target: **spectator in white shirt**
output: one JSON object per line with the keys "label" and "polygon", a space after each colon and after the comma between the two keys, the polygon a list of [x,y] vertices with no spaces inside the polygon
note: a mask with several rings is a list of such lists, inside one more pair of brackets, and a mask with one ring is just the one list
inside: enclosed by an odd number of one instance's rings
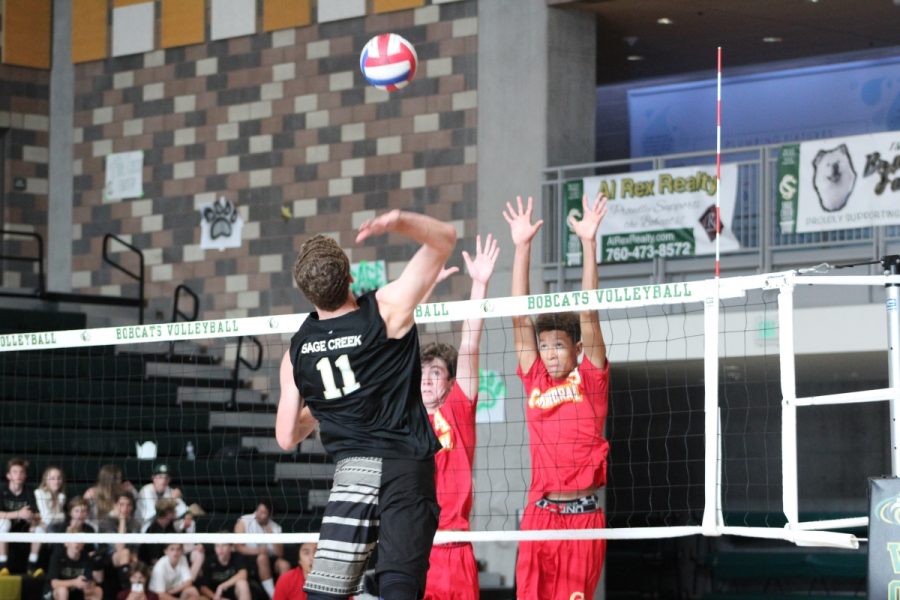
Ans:
{"label": "spectator in white shirt", "polygon": [[194,584],[187,560],[183,554],[183,548],[181,544],[174,543],[166,546],[164,556],[158,560],[154,566],[150,580],[149,589],[157,594],[161,600],[187,600],[198,597],[199,593]]}

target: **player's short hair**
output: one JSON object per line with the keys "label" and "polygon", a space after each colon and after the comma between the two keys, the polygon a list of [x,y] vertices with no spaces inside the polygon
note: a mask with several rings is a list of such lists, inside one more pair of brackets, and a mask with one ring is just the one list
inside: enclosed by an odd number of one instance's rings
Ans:
{"label": "player's short hair", "polygon": [[9,473],[13,467],[17,466],[21,467],[27,471],[29,463],[26,459],[19,457],[11,457],[7,462],[7,473]]}
{"label": "player's short hair", "polygon": [[294,278],[299,288],[310,302],[317,308],[327,310],[334,310],[340,307],[347,298],[350,281],[350,266],[348,256],[332,238],[319,234],[309,239],[302,245],[295,262],[293,269]]}
{"label": "player's short hair", "polygon": [[448,344],[440,342],[433,342],[422,347],[420,354],[420,359],[423,364],[436,358],[440,359],[446,364],[450,379],[454,378],[456,373],[458,357],[458,352],[454,347]]}
{"label": "player's short hair", "polygon": [[561,331],[567,334],[574,345],[581,340],[580,316],[574,312],[562,312],[560,313],[549,313],[541,314],[536,318],[535,325],[536,336],[548,331]]}

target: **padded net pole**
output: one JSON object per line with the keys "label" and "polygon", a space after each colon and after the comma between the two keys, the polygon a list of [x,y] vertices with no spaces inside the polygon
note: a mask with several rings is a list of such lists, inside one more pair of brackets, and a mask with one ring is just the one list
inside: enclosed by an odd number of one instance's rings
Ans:
{"label": "padded net pole", "polygon": [[[886,286],[886,307],[888,326],[889,387],[893,390],[890,402],[891,432],[891,457],[892,473],[896,478],[900,469],[900,345],[900,312],[897,307],[900,302],[900,284],[889,282]],[[897,275],[900,271],[900,256],[895,255],[882,258],[885,271],[885,275]]]}
{"label": "padded net pole", "polygon": [[780,369],[782,374],[780,380],[782,399],[782,462],[783,508],[788,527],[793,527],[799,520],[797,466],[797,409],[794,403],[796,396],[795,356],[793,318],[794,316],[794,288],[792,284],[787,283],[781,287],[778,297]]}

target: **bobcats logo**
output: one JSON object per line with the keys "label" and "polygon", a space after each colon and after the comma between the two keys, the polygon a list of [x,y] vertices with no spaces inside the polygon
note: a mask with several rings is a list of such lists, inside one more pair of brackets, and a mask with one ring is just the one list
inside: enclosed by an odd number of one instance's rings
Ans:
{"label": "bobcats logo", "polygon": [[566,380],[563,384],[550,388],[543,392],[537,388],[533,389],[529,397],[528,404],[528,408],[538,408],[544,410],[552,409],[564,403],[579,403],[583,401],[580,384],[581,384],[581,378],[577,366],[568,376]]}
{"label": "bobcats logo", "polygon": [[453,449],[452,428],[446,419],[444,418],[439,409],[434,412],[434,430],[442,446],[442,451],[447,451]]}

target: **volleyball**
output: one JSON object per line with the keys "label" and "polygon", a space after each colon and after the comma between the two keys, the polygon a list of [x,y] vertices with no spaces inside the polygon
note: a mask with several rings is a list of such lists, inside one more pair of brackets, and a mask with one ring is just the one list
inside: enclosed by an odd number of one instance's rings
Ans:
{"label": "volleyball", "polygon": [[360,57],[360,67],[363,75],[369,84],[380,89],[392,91],[405,87],[414,77],[418,61],[416,52],[413,46],[404,37],[391,33],[377,35],[370,39],[362,50]]}

